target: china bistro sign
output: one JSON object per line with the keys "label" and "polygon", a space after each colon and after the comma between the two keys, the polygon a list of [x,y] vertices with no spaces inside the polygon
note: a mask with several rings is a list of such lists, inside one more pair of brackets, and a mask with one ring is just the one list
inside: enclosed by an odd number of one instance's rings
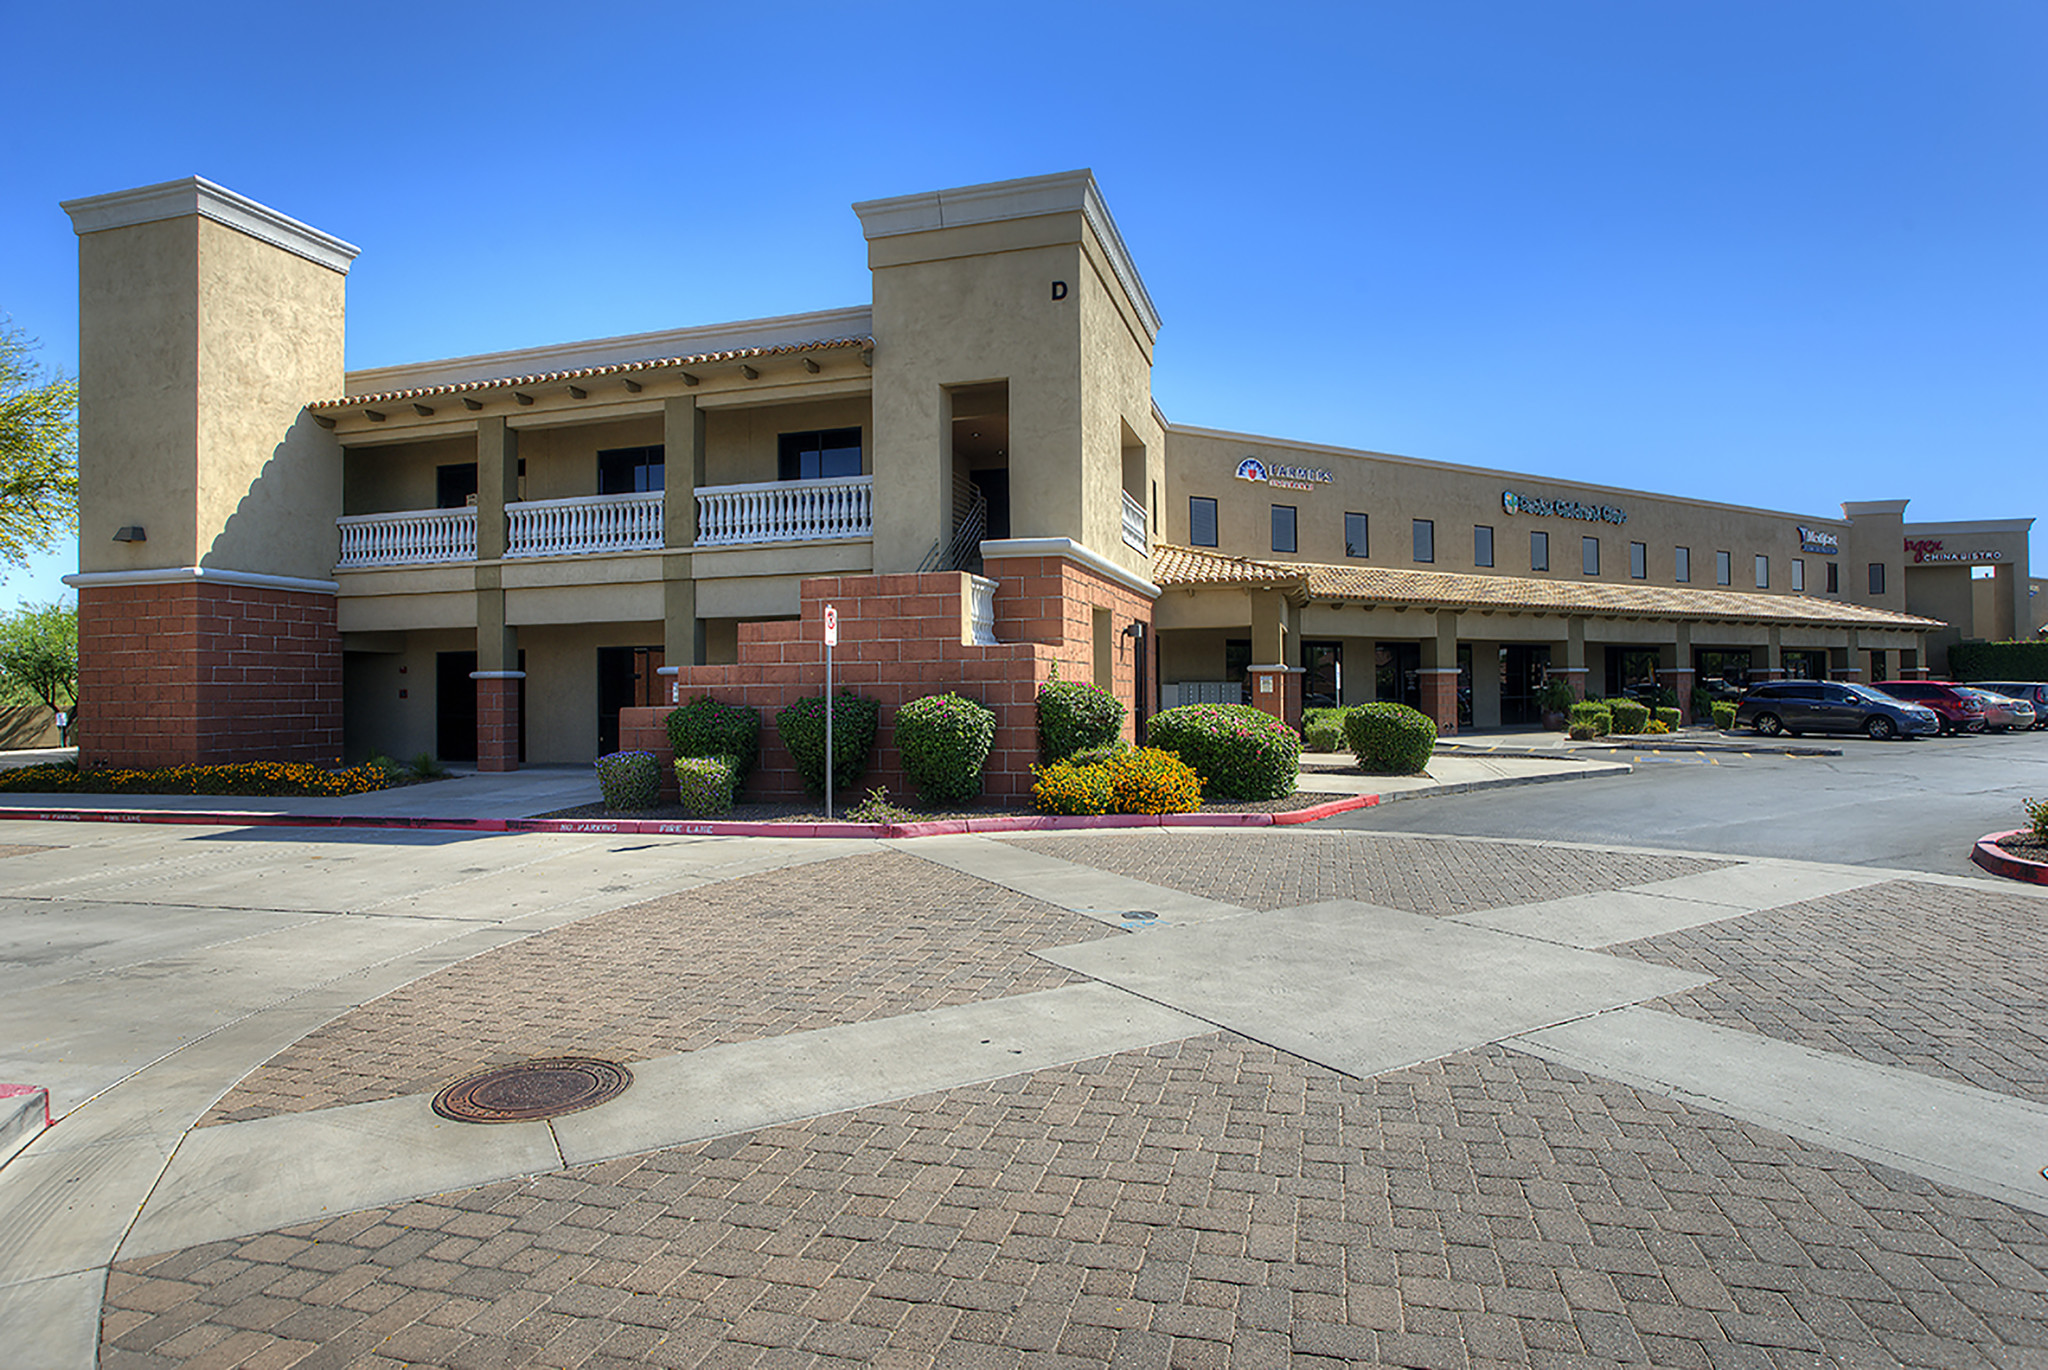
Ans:
{"label": "china bistro sign", "polygon": [[1248,456],[1239,463],[1235,473],[1236,477],[1243,480],[1266,483],[1276,487],[1299,490],[1310,490],[1319,483],[1333,483],[1334,477],[1330,470],[1264,462],[1256,457]]}
{"label": "china bistro sign", "polygon": [[1904,539],[1904,550],[1916,564],[1933,563],[1978,563],[1997,562],[2003,559],[2003,553],[1997,550],[1983,549],[1968,551],[1953,551],[1945,549],[1943,539]]}
{"label": "china bistro sign", "polygon": [[1502,508],[1507,513],[1605,522],[1618,525],[1626,523],[1626,512],[1618,507],[1574,501],[1543,498],[1506,490],[1501,497]]}

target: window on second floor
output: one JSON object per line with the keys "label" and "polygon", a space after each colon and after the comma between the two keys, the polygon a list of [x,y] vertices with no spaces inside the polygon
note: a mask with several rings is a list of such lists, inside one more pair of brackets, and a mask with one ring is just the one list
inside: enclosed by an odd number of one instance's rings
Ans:
{"label": "window on second floor", "polygon": [[1839,594],[1839,564],[1834,561],[1826,562],[1825,591],[1829,594]]}
{"label": "window on second floor", "polygon": [[1413,559],[1418,563],[1434,563],[1434,527],[1433,520],[1417,519],[1413,521]]}
{"label": "window on second floor", "polygon": [[1600,547],[1598,537],[1582,537],[1582,567],[1584,575],[1597,576],[1600,572]]}
{"label": "window on second floor", "polygon": [[1759,554],[1755,558],[1755,568],[1756,588],[1765,589],[1769,588],[1770,581],[1769,560],[1768,556]]}
{"label": "window on second floor", "polygon": [[1369,519],[1367,514],[1359,512],[1347,512],[1345,516],[1345,538],[1346,556],[1352,558],[1365,558],[1369,556]]}
{"label": "window on second floor", "polygon": [[1530,567],[1532,571],[1549,571],[1549,540],[1547,531],[1532,531],[1530,538]]}
{"label": "window on second floor", "polygon": [[436,491],[438,508],[461,508],[475,503],[479,489],[477,464],[473,462],[436,466]]}
{"label": "window on second floor", "polygon": [[1690,548],[1682,547],[1674,547],[1674,582],[1681,584],[1690,583]]}
{"label": "window on second floor", "polygon": [[861,429],[856,427],[780,434],[778,442],[778,479],[784,481],[829,479],[860,476],[862,472]]}
{"label": "window on second floor", "polygon": [[1494,558],[1494,529],[1490,526],[1480,525],[1474,527],[1474,564],[1478,567],[1493,567],[1495,563]]}
{"label": "window on second floor", "polygon": [[1293,506],[1271,505],[1272,550],[1276,552],[1293,553],[1297,551],[1297,508]]}
{"label": "window on second floor", "polygon": [[1716,559],[1716,585],[1726,586],[1732,584],[1732,556],[1730,552],[1724,551],[1717,551],[1715,555]]}
{"label": "window on second floor", "polygon": [[1647,574],[1647,551],[1646,544],[1641,542],[1630,542],[1630,575],[1636,579],[1645,579]]}
{"label": "window on second floor", "polygon": [[1189,505],[1190,545],[1200,547],[1218,547],[1218,511],[1217,500],[1212,497],[1190,497]]}
{"label": "window on second floor", "polygon": [[598,494],[643,493],[662,490],[664,486],[664,447],[659,445],[598,451],[597,455],[598,473]]}
{"label": "window on second floor", "polygon": [[1883,562],[1869,564],[1869,593],[1873,596],[1879,596],[1885,594],[1885,566]]}
{"label": "window on second floor", "polygon": [[1805,588],[1804,583],[1804,559],[1794,558],[1790,564],[1791,583],[1790,587],[1793,592],[1803,592]]}

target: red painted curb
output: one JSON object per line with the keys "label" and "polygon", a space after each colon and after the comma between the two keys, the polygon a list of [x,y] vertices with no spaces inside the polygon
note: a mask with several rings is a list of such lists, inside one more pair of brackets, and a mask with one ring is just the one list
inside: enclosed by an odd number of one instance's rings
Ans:
{"label": "red painted curb", "polygon": [[49,1096],[46,1088],[41,1086],[18,1084],[0,1084],[0,1099],[16,1098],[26,1095],[42,1094],[44,1118],[43,1126],[47,1128],[54,1125],[49,1108]]}
{"label": "red painted curb", "polygon": [[2000,839],[2021,834],[2028,830],[2013,830],[1988,835],[1978,840],[1972,852],[1972,861],[1985,870],[2004,877],[2035,884],[2048,885],[2048,864],[2014,856],[1997,845]]}
{"label": "red painted curb", "polygon": [[1275,813],[1270,816],[1274,825],[1287,825],[1304,823],[1341,813],[1380,805],[1381,796],[1374,794],[1348,797],[1298,810]]}

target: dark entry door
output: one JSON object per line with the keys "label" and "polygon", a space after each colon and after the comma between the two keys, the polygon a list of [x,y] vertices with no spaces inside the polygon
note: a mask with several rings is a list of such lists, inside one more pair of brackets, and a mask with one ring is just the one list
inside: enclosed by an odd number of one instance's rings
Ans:
{"label": "dark entry door", "polygon": [[443,761],[476,761],[478,719],[477,684],[471,674],[477,670],[478,656],[476,652],[438,652],[436,666],[436,755]]}
{"label": "dark entry door", "polygon": [[1419,683],[1420,661],[1420,642],[1382,642],[1375,645],[1376,685],[1375,698],[1380,701],[1401,703],[1420,708],[1421,702]]}
{"label": "dark entry door", "polygon": [[1342,672],[1342,643],[1333,641],[1304,641],[1302,645],[1303,687],[1303,706],[1311,708],[1337,706],[1341,700]]}
{"label": "dark entry door", "polygon": [[1502,646],[1500,654],[1500,686],[1501,720],[1503,726],[1525,726],[1538,724],[1542,721],[1538,695],[1548,675],[1550,662],[1549,645],[1509,645]]}
{"label": "dark entry door", "polygon": [[663,647],[604,647],[597,651],[597,686],[599,754],[606,755],[619,750],[621,710],[626,707],[643,707],[659,703],[659,668],[664,663]]}

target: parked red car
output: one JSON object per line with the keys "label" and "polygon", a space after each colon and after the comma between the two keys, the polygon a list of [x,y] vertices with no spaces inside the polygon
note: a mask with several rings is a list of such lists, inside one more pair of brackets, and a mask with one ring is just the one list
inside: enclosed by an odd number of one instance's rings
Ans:
{"label": "parked red car", "polygon": [[1984,732],[1987,726],[1983,704],[1959,690],[1953,682],[1926,680],[1877,682],[1873,687],[1899,699],[1923,705],[1935,711],[1940,718],[1943,733],[1968,732]]}

